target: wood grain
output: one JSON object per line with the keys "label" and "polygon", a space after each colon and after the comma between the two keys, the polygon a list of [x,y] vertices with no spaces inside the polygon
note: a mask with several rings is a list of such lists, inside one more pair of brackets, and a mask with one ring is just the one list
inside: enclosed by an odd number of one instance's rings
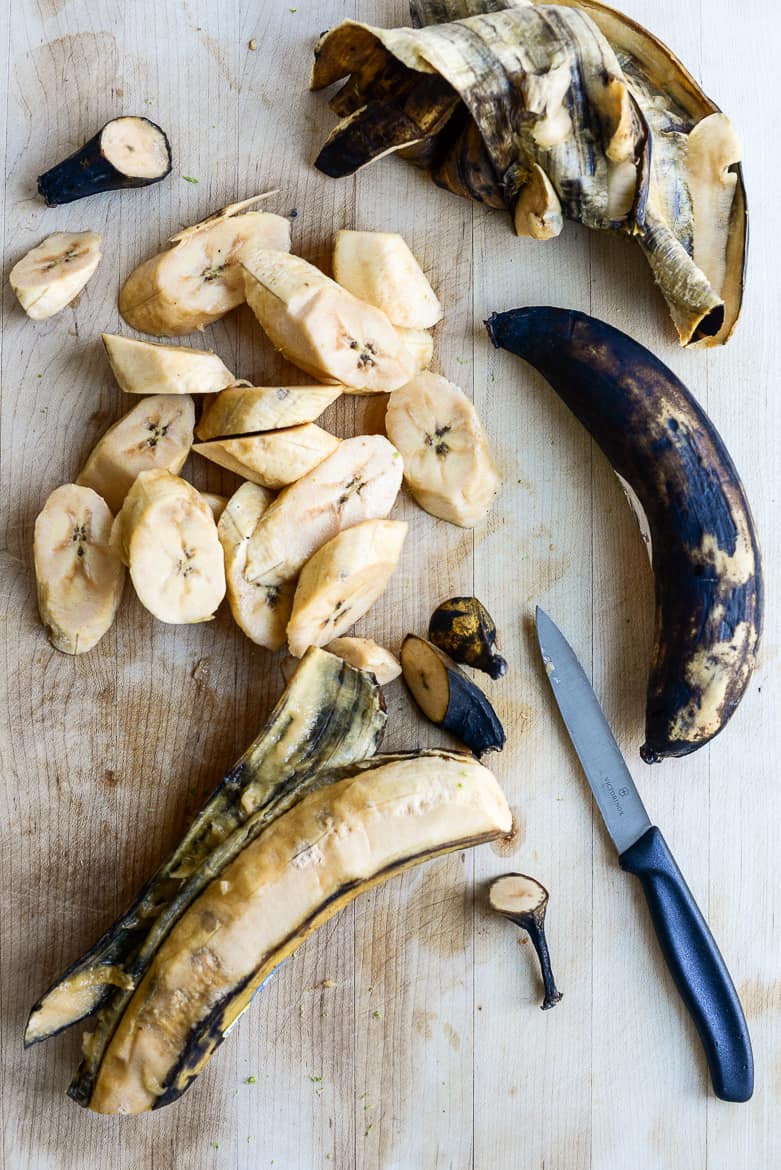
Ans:
{"label": "wood grain", "polygon": [[[2,667],[0,674],[0,1149],[7,1170],[174,1170],[183,1167],[372,1170],[702,1170],[764,1170],[781,1162],[781,983],[774,923],[781,887],[781,803],[775,777],[780,735],[771,677],[779,662],[779,627],[773,606],[781,549],[776,513],[779,490],[776,308],[781,297],[774,233],[777,185],[772,12],[763,0],[749,0],[736,23],[725,0],[704,9],[670,0],[626,0],[625,9],[667,41],[735,121],[744,139],[753,238],[746,305],[736,336],[723,351],[681,352],[640,253],[624,243],[567,226],[561,238],[542,245],[516,239],[504,218],[448,196],[398,160],[386,159],[350,180],[327,181],[310,163],[333,121],[324,96],[306,92],[312,47],[320,31],[348,15],[386,25],[406,23],[405,0],[314,0],[309,4],[134,0],[38,0],[0,8],[0,82],[3,261],[0,442]],[[206,626],[174,628],[155,623],[128,592],[115,626],[90,655],[69,659],[50,649],[37,620],[31,554],[33,520],[51,489],[74,476],[96,438],[126,407],[102,356],[98,334],[119,328],[116,293],[125,274],[175,230],[224,203],[279,187],[268,208],[291,215],[295,251],[328,267],[332,234],[343,225],[402,231],[447,307],[437,334],[437,367],[472,395],[495,447],[505,486],[488,522],[470,534],[433,520],[403,495],[394,514],[411,522],[401,572],[358,630],[396,649],[406,630],[423,630],[437,601],[473,589],[496,617],[511,672],[485,685],[508,729],[508,750],[492,761],[516,813],[512,845],[453,855],[385,884],[342,913],[286,963],[191,1092],[173,1108],[124,1122],[83,1113],[62,1095],[78,1056],[78,1030],[24,1054],[20,1036],[32,998],[107,925],[170,847],[206,794],[255,733],[282,686],[275,657],[248,643],[224,612]],[[638,761],[652,615],[652,583],[634,524],[607,463],[540,378],[488,344],[481,322],[492,311],[535,302],[583,308],[633,333],[681,375],[711,413],[742,472],[763,540],[771,609],[758,677],[727,731],[698,755],[649,770]],[[660,822],[719,941],[744,999],[755,1048],[758,1087],[750,1104],[729,1107],[709,1094],[701,1050],[659,957],[637,888],[618,870],[550,701],[528,624],[538,601],[562,624],[592,676],[654,820]],[[148,114],[168,129],[175,151],[174,173],[161,185],[47,210],[35,194],[35,177],[120,111]],[[15,260],[51,231],[87,228],[104,235],[104,262],[77,304],[45,323],[24,318],[6,278]],[[550,936],[563,1004],[543,1015],[536,967],[514,928],[485,912],[485,885],[507,869],[531,871],[551,889]],[[244,309],[188,342],[216,349],[232,370],[257,382],[296,377],[265,341]],[[389,688],[389,748],[442,742],[438,732],[418,721],[399,683]],[[325,425],[344,435],[382,427],[382,401],[346,399],[329,410]],[[194,457],[186,471],[200,487],[230,491],[236,478]]]}

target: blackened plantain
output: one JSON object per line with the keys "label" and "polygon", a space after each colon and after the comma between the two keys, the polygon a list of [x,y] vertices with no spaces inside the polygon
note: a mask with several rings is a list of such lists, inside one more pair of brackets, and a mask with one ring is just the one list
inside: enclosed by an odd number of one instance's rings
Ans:
{"label": "blackened plantain", "polygon": [[723,729],[742,698],[756,663],[763,616],[763,586],[760,551],[749,504],[735,466],[712,422],[680,380],[646,348],[612,326],[576,311],[533,306],[493,315],[486,324],[493,343],[523,358],[537,369],[591,434],[619,476],[628,482],[645,513],[650,533],[656,592],[656,631],[648,688],[645,743],[640,753],[648,764],[670,756],[683,756],[704,745]]}

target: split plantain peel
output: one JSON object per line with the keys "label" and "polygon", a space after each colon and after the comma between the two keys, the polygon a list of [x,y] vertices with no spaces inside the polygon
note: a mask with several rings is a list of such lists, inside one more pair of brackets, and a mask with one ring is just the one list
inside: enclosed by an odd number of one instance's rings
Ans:
{"label": "split plantain peel", "polygon": [[655,638],[649,676],[646,712],[646,738],[640,754],[647,763],[688,754],[710,741],[727,724],[745,692],[756,663],[761,634],[764,595],[760,548],[745,491],[728,451],[710,419],[680,380],[645,347],[613,327],[580,312],[550,307],[527,307],[492,315],[486,324],[494,345],[516,354],[538,370],[597,442],[618,475],[633,490],[648,522],[656,599]]}

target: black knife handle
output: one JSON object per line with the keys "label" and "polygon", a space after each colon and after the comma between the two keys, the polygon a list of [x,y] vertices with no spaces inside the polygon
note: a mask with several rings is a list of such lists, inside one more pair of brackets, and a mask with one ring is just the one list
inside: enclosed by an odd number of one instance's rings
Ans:
{"label": "black knife handle", "polygon": [[703,1044],[715,1094],[724,1101],[745,1102],[752,1096],[754,1079],[752,1049],[744,1013],[732,980],[708,926],[659,829],[652,827],[619,857],[621,868],[638,876],[648,904],[654,928],[667,964],[683,1001],[693,1020]]}

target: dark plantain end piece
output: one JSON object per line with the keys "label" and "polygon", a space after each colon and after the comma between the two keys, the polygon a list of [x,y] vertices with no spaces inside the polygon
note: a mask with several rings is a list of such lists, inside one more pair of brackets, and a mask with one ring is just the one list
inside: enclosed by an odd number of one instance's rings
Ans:
{"label": "dark plantain end piece", "polygon": [[496,625],[488,612],[476,596],[453,597],[441,603],[432,614],[429,625],[428,637],[433,644],[457,662],[485,672],[494,680],[504,676],[507,670],[507,661],[498,653]]}
{"label": "dark plantain end piece", "polygon": [[123,116],[107,122],[98,133],[78,150],[38,178],[38,189],[48,206],[63,205],[100,192],[150,185],[160,181],[170,173],[172,163],[170,143],[163,129],[145,117]]}
{"label": "dark plantain end piece", "polygon": [[494,345],[509,350],[536,368],[595,439],[619,476],[626,480],[638,499],[650,528],[656,595],[656,633],[650,669],[646,714],[646,740],[640,754],[648,764],[670,756],[683,756],[704,745],[723,729],[741,700],[755,666],[761,636],[764,594],[760,549],[748,501],[733,462],[712,422],[680,380],[647,349],[614,327],[579,312],[551,307],[529,307],[493,315],[486,324]]}
{"label": "dark plantain end piece", "polygon": [[534,878],[522,874],[512,873],[496,879],[491,885],[489,892],[489,901],[492,909],[525,930],[529,935],[539,960],[545,993],[541,1009],[548,1010],[560,1002],[564,995],[556,988],[544,926],[549,896],[547,889]]}
{"label": "dark plantain end piece", "polygon": [[409,633],[402,643],[400,658],[404,679],[418,706],[426,717],[458,738],[478,757],[490,750],[502,750],[506,739],[504,729],[487,697],[444,653],[425,639]]}

